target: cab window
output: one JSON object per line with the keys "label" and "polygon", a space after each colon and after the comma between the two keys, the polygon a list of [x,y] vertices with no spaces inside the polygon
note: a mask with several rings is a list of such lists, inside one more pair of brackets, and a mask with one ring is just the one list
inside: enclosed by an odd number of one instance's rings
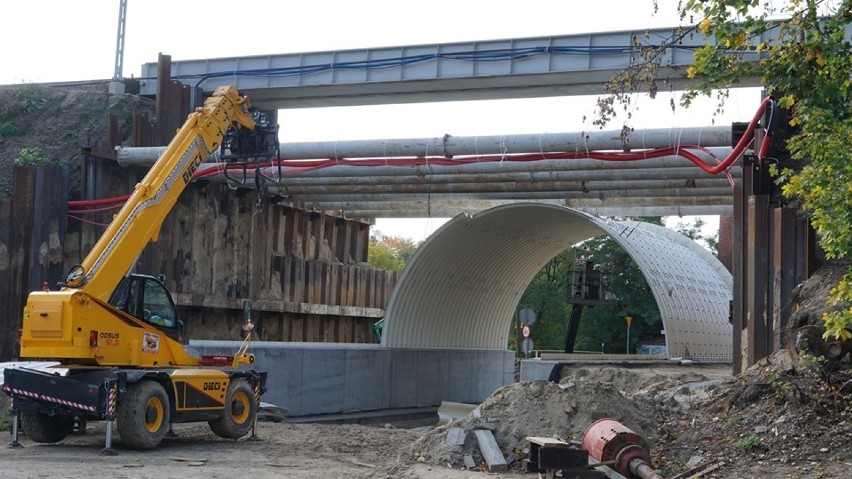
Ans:
{"label": "cab window", "polygon": [[110,298],[109,303],[141,320],[153,325],[160,329],[177,328],[178,324],[175,308],[168,292],[162,283],[151,277],[132,275],[123,279]]}

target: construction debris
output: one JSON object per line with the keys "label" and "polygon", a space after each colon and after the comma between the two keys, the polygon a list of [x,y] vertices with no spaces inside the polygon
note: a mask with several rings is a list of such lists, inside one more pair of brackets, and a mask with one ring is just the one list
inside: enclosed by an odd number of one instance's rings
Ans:
{"label": "construction debris", "polygon": [[491,431],[487,429],[477,429],[474,432],[476,438],[481,452],[490,472],[505,472],[507,469],[507,463]]}

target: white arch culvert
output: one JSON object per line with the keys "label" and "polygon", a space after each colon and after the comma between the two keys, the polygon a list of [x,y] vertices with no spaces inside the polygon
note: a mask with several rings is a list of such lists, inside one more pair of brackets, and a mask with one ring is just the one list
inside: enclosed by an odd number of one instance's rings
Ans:
{"label": "white arch culvert", "polygon": [[729,302],[732,297],[732,276],[713,255],[685,236],[660,226],[637,222],[608,220],[564,207],[532,203],[518,203],[490,209],[471,215],[459,215],[448,222],[421,245],[401,276],[386,309],[382,346],[400,348],[505,349],[512,316],[526,287],[547,261],[578,242],[606,233],[619,243],[634,260],[647,279],[661,313],[669,355],[728,362],[732,356],[732,328],[728,320]]}

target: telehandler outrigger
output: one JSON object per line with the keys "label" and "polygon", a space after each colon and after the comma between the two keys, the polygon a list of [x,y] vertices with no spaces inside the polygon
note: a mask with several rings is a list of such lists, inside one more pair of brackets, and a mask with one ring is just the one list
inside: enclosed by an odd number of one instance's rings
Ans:
{"label": "telehandler outrigger", "polygon": [[[63,440],[72,430],[77,420],[107,420],[106,450],[111,451],[112,420],[116,422],[124,446],[147,449],[157,447],[173,423],[208,421],[213,432],[222,437],[236,439],[250,432],[255,422],[260,395],[265,391],[266,373],[237,367],[254,362],[254,356],[246,352],[251,337],[250,322],[243,327],[250,332],[235,356],[193,357],[180,342],[182,324],[177,319],[172,298],[159,278],[133,274],[125,276],[146,244],[157,240],[163,221],[201,163],[236,134],[244,144],[277,144],[277,128],[266,121],[256,123],[257,115],[249,112],[250,102],[232,87],[220,87],[189,117],[81,264],[73,267],[59,291],[37,291],[30,293],[23,315],[20,357],[60,362],[55,370],[6,369],[3,390],[13,398],[13,445],[17,445],[18,418],[29,439],[47,444]],[[255,159],[264,153],[256,148],[249,152]],[[247,140],[254,134],[268,136],[259,140]]]}

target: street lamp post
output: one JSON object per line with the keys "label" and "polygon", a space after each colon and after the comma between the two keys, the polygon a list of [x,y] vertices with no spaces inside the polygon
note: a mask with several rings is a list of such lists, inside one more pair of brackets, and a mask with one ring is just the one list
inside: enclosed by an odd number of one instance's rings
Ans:
{"label": "street lamp post", "polygon": [[625,316],[625,319],[627,327],[627,335],[626,354],[630,354],[630,330],[633,318],[634,317],[627,315],[629,316]]}

